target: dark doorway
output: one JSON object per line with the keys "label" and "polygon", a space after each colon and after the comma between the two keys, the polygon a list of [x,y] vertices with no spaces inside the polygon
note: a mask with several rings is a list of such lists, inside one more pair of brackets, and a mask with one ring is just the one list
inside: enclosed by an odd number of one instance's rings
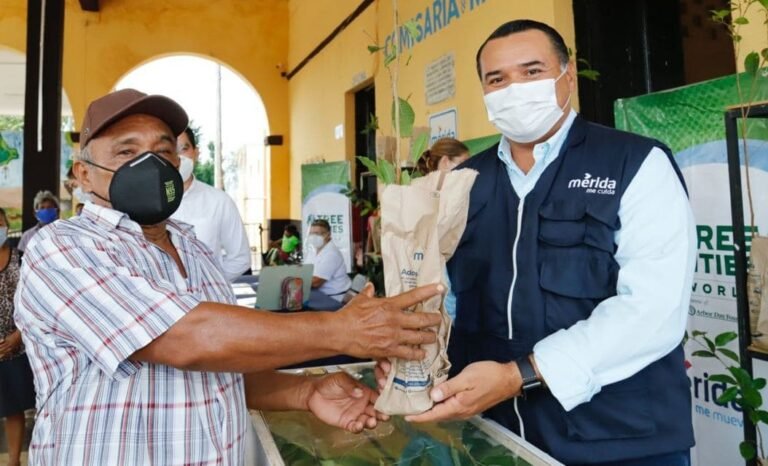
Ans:
{"label": "dark doorway", "polygon": [[725,30],[711,21],[709,10],[728,8],[728,0],[573,0],[576,37],[576,49],[578,58],[587,60],[592,68],[600,72],[601,76],[596,82],[579,77],[579,93],[581,113],[585,118],[610,126],[614,126],[613,105],[615,100],[668,89],[733,73],[735,69],[730,39]]}
{"label": "dark doorway", "polygon": [[[366,157],[376,162],[376,140],[377,126],[375,118],[375,87],[371,85],[354,93],[355,119],[355,155]],[[367,171],[366,167],[355,157],[355,187],[359,192],[362,198],[375,204],[377,203],[377,186],[376,177]],[[356,249],[364,253],[369,252],[365,249],[368,242],[368,215],[363,215],[361,207],[357,206],[353,210],[353,237]]]}

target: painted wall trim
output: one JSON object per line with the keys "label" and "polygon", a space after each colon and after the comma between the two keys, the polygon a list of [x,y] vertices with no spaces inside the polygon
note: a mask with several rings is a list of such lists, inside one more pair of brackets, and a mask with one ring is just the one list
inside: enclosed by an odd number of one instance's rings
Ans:
{"label": "painted wall trim", "polygon": [[348,26],[374,2],[374,0],[363,0],[357,8],[348,16],[321,42],[292,70],[287,72],[283,72],[282,76],[289,80],[296,74],[318,54],[329,44],[333,41],[336,36],[340,33]]}

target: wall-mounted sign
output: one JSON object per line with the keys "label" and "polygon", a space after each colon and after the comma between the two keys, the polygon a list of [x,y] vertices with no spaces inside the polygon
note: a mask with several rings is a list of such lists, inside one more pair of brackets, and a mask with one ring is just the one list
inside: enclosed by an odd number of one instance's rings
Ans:
{"label": "wall-mounted sign", "polygon": [[425,91],[426,101],[429,106],[449,99],[455,97],[455,62],[453,53],[449,53],[440,57],[436,60],[428,64],[425,69]]}
{"label": "wall-mounted sign", "polygon": [[449,137],[458,139],[457,124],[457,112],[456,108],[451,108],[441,112],[433,114],[429,116],[429,124],[430,132],[429,145],[431,145],[440,138]]}

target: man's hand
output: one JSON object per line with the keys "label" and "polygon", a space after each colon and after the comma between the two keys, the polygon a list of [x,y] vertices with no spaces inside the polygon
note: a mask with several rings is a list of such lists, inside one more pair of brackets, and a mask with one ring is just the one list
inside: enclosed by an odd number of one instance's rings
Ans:
{"label": "man's hand", "polygon": [[360,293],[338,312],[338,329],[335,333],[341,340],[339,349],[340,353],[363,358],[380,358],[395,357],[410,360],[419,360],[425,358],[425,351],[418,346],[436,341],[436,333],[425,329],[439,325],[442,318],[439,313],[409,313],[405,311],[419,303],[442,293],[444,289],[442,285],[431,285],[420,287],[403,294],[389,298],[374,298],[374,288],[369,284]]}
{"label": "man's hand", "polygon": [[17,348],[21,346],[22,342],[21,336],[20,332],[17,330],[12,333],[3,339],[0,339],[0,359],[4,358],[14,352]]}
{"label": "man's hand", "polygon": [[436,403],[429,411],[418,415],[406,416],[406,420],[412,422],[425,422],[440,421],[452,419],[466,419],[478,414],[503,401],[520,394],[522,383],[522,379],[519,370],[514,362],[503,364],[491,361],[481,361],[470,364],[457,376],[433,388],[430,395]]}
{"label": "man's hand", "polygon": [[345,373],[335,373],[313,381],[312,390],[307,397],[307,408],[320,420],[330,425],[341,428],[354,433],[360,432],[365,428],[375,428],[379,419],[385,420],[386,416],[377,413],[373,406],[378,396],[374,391],[353,379]]}

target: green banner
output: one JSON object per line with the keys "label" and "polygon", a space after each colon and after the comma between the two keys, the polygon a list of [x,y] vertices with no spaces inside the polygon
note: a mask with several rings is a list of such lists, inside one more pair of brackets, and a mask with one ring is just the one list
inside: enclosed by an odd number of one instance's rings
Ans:
{"label": "green banner", "polygon": [[306,200],[311,193],[322,186],[331,185],[342,185],[345,189],[350,179],[349,163],[345,161],[343,162],[334,162],[326,163],[306,164],[301,166],[302,179],[302,201]]}
{"label": "green banner", "polygon": [[[685,179],[696,224],[697,256],[688,314],[688,333],[705,331],[712,339],[720,333],[737,330],[735,265],[724,120],[724,111],[739,102],[736,76],[730,76],[676,89],[617,101],[614,106],[617,128],[659,139],[670,147]],[[724,384],[710,381],[710,375],[727,372],[717,360],[693,356],[693,352],[702,349],[690,340],[685,344],[687,373],[690,380],[693,418],[698,443],[692,452],[693,464],[704,465],[740,464],[739,443],[743,438],[742,410],[733,403],[720,403],[716,401],[726,388]],[[749,151],[749,170],[757,231],[761,233],[768,231],[768,119],[749,119],[746,145]],[[768,99],[768,78],[759,77],[755,83],[745,74],[741,74],[741,89],[753,96],[752,102]],[[733,341],[727,348],[738,353],[737,342]],[[744,181],[743,203],[749,205]],[[742,158],[742,180],[748,171]],[[746,211],[746,224],[751,219]]]}
{"label": "green banner", "polygon": [[[708,142],[724,139],[723,113],[728,107],[736,105],[740,102],[736,74],[680,88],[616,101],[614,107],[615,120],[617,128],[659,139],[670,147],[674,153]],[[747,73],[742,73],[739,77],[744,95],[753,98],[745,100],[752,102],[764,101],[768,100],[768,78],[760,76],[754,81]],[[768,119],[751,119],[748,127],[750,139],[768,139]]]}

